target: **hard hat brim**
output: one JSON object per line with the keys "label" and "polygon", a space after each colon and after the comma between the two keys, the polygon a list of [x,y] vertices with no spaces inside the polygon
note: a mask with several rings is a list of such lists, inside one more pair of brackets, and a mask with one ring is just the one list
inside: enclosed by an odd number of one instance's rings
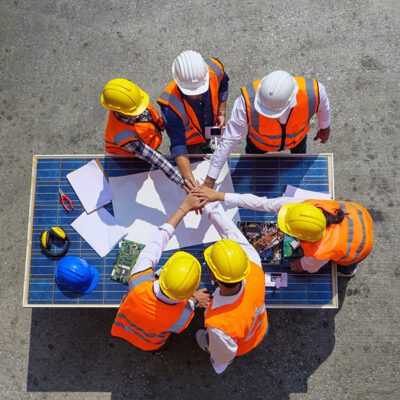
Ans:
{"label": "hard hat brim", "polygon": [[100,101],[103,107],[104,108],[113,111],[115,111],[124,115],[131,116],[138,116],[144,112],[148,106],[150,102],[150,98],[148,94],[144,91],[140,89],[140,91],[142,99],[142,104],[138,107],[136,111],[131,113],[127,112],[123,112],[116,110],[112,110],[106,103],[103,94],[101,96]]}
{"label": "hard hat brim", "polygon": [[98,284],[100,275],[97,269],[91,264],[89,264],[89,266],[93,275],[93,277],[92,281],[90,285],[86,290],[81,292],[83,294],[88,294],[92,292]]}
{"label": "hard hat brim", "polygon": [[259,89],[257,90],[254,101],[254,106],[257,112],[269,118],[278,118],[284,114],[287,110],[293,107],[297,104],[297,100],[296,97],[298,90],[298,85],[296,81],[296,85],[295,90],[291,100],[288,106],[282,110],[278,112],[268,109],[262,106],[259,96]]}
{"label": "hard hat brim", "polygon": [[286,217],[288,212],[295,206],[299,203],[294,203],[292,204],[287,204],[282,206],[278,212],[277,221],[278,226],[281,231],[290,236],[292,236],[290,229],[288,229],[286,221]]}
{"label": "hard hat brim", "polygon": [[209,73],[207,69],[207,75],[205,83],[199,87],[195,89],[188,89],[183,87],[179,84],[177,80],[174,81],[177,83],[177,84],[182,93],[189,96],[194,96],[202,94],[208,91],[209,87]]}

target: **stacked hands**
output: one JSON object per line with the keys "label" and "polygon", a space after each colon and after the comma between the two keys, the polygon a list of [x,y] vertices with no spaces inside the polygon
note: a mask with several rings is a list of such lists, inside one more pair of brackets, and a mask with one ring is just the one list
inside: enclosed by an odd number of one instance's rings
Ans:
{"label": "stacked hands", "polygon": [[[188,194],[186,198],[180,207],[185,213],[190,211],[194,211],[198,214],[201,214],[204,206],[208,203],[216,201],[224,201],[225,193],[219,192],[211,188],[197,182],[191,180],[185,179],[185,189]],[[296,272],[304,272],[300,259],[295,259],[291,261],[291,271]]]}
{"label": "stacked hands", "polygon": [[216,191],[209,187],[204,184],[201,184],[193,179],[185,179],[185,184],[184,189],[187,193],[187,197],[181,206],[186,213],[190,211],[195,211],[197,215],[202,213],[203,208],[207,203],[217,201],[224,201],[224,193]]}

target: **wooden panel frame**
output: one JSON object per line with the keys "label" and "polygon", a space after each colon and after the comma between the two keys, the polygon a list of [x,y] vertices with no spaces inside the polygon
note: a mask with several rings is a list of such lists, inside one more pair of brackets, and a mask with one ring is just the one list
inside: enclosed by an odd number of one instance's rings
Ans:
{"label": "wooden panel frame", "polygon": [[[65,155],[33,155],[29,213],[28,221],[27,244],[26,250],[25,269],[23,292],[23,308],[118,308],[120,304],[36,304],[30,304],[29,299],[30,267],[32,247],[33,224],[34,218],[34,206],[36,190],[36,182],[37,164],[39,159],[100,158],[127,158],[123,156],[111,156],[103,154],[69,154]],[[266,154],[255,155],[245,154],[231,154],[228,158],[271,158],[282,157],[299,158],[318,157],[323,156],[327,158],[328,164],[328,176],[329,194],[335,199],[334,180],[334,164],[333,153],[305,154],[271,153]],[[332,263],[332,300],[330,304],[321,305],[317,304],[271,304],[265,306],[269,309],[338,309],[338,293],[337,270],[336,263]],[[190,155],[190,158],[210,158],[211,154],[206,155]]]}

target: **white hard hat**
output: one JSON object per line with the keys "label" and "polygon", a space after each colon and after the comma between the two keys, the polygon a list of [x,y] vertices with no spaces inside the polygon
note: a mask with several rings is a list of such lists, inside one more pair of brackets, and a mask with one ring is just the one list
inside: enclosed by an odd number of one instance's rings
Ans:
{"label": "white hard hat", "polygon": [[181,91],[186,95],[198,95],[206,92],[209,87],[209,72],[206,64],[200,53],[190,50],[181,53],[174,61],[172,67],[172,71],[174,79]]}
{"label": "white hard hat", "polygon": [[254,102],[254,106],[259,113],[270,118],[279,118],[289,107],[293,107],[296,103],[296,96],[298,89],[297,81],[288,73],[284,71],[274,71],[264,77],[258,86]]}

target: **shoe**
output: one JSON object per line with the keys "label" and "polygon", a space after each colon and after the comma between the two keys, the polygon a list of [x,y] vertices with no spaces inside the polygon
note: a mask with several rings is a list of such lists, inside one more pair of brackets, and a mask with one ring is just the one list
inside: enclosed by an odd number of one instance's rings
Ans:
{"label": "shoe", "polygon": [[340,277],[347,278],[351,278],[355,276],[358,268],[357,268],[351,273],[344,273],[338,270],[337,272],[337,276]]}
{"label": "shoe", "polygon": [[208,348],[207,333],[205,329],[200,329],[196,332],[195,336],[197,343],[199,346],[203,351],[208,352]]}

